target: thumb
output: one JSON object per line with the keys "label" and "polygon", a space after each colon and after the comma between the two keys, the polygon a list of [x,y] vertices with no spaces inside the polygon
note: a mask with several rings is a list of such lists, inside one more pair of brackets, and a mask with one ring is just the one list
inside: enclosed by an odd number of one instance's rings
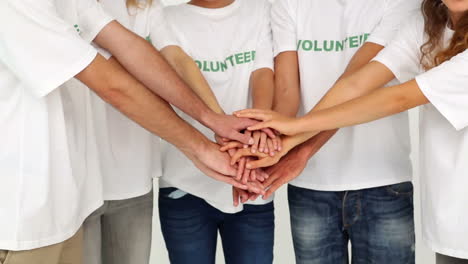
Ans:
{"label": "thumb", "polygon": [[[274,125],[273,122],[269,121],[264,121],[266,122],[262,122],[249,127],[247,129],[251,131],[262,130],[269,128],[274,128],[273,125]],[[270,137],[273,138],[275,137]]]}
{"label": "thumb", "polygon": [[254,139],[249,135],[243,134],[239,132],[235,131],[230,136],[231,139],[237,141],[238,141],[244,144],[249,145],[253,145],[254,143]]}

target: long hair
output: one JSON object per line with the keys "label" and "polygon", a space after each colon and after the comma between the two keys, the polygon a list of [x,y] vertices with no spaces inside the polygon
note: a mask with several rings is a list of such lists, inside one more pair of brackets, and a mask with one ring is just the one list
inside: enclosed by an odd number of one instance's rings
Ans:
{"label": "long hair", "polygon": [[153,0],[146,0],[145,4],[140,4],[138,0],[126,0],[126,2],[127,8],[132,7],[144,8],[152,5]]}
{"label": "long hair", "polygon": [[450,21],[449,13],[448,9],[441,0],[424,0],[422,4],[422,11],[424,18],[424,27],[425,33],[428,38],[427,42],[422,45],[421,50],[421,63],[426,70],[437,66],[466,50],[468,46],[468,12],[466,12],[459,20],[456,25],[452,25],[455,32],[448,47],[444,49],[443,46],[443,36],[447,25]]}

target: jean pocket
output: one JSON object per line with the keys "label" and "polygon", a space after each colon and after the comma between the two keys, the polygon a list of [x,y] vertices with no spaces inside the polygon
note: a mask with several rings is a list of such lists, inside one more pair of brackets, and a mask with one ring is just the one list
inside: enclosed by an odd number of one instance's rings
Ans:
{"label": "jean pocket", "polygon": [[405,182],[401,183],[387,186],[386,189],[386,191],[395,196],[405,196],[403,197],[412,196],[414,191],[414,190],[412,182]]}

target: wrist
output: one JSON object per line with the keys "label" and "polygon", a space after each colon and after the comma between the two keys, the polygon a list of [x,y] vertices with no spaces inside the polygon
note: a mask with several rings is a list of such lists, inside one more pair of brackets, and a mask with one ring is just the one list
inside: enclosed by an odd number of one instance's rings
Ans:
{"label": "wrist", "polygon": [[210,111],[204,111],[201,115],[200,119],[200,123],[214,131],[215,131],[216,126],[218,123],[217,121],[220,116],[224,114],[213,112],[215,111],[208,110]]}
{"label": "wrist", "polygon": [[305,143],[298,145],[295,149],[296,154],[297,152],[297,156],[303,159],[308,160],[312,157],[315,152],[314,147],[313,145],[308,144],[308,142],[305,142]]}
{"label": "wrist", "polygon": [[209,147],[212,142],[202,134],[197,131],[199,133],[197,133],[191,137],[191,139],[186,141],[184,145],[178,148],[187,156],[195,157],[200,153],[204,152],[205,150],[209,148]]}

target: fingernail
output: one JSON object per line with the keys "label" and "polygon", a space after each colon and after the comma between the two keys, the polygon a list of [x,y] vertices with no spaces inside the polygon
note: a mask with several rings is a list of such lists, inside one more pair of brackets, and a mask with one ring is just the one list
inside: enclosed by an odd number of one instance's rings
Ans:
{"label": "fingernail", "polygon": [[256,149],[253,149],[252,147],[251,151],[252,153],[256,153]]}
{"label": "fingernail", "polygon": [[251,167],[251,164],[247,164],[246,167],[247,169],[251,169],[252,165]]}
{"label": "fingernail", "polygon": [[252,138],[250,138],[249,143],[249,145],[253,145],[254,143],[254,139]]}

